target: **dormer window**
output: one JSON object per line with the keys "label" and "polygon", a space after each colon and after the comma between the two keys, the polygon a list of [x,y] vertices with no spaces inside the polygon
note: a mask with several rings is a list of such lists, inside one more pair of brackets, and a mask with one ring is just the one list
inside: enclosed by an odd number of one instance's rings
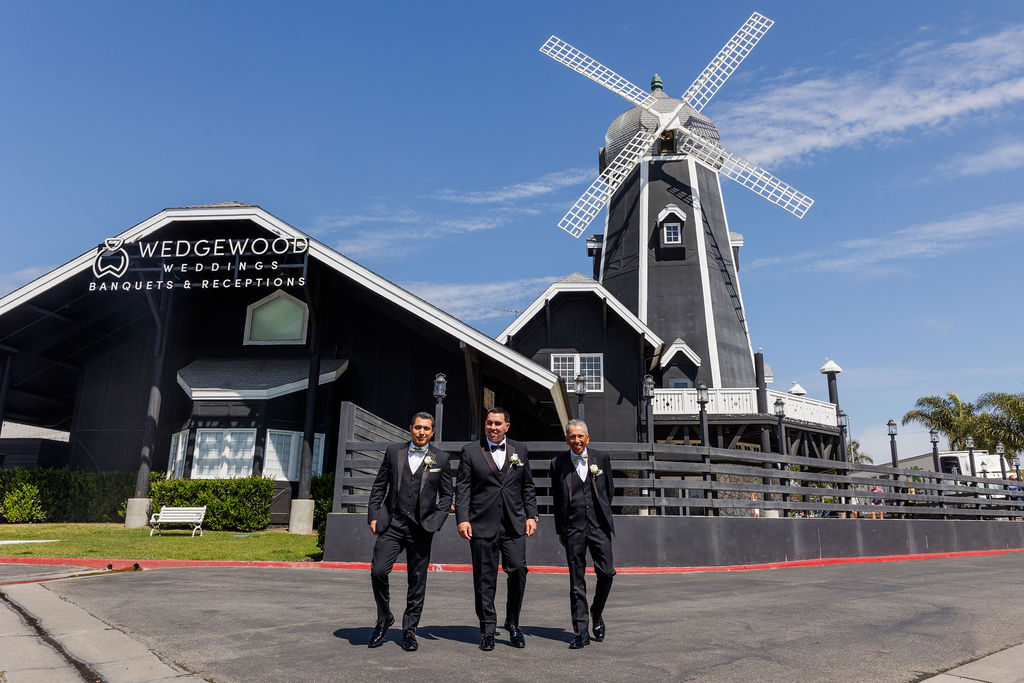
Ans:
{"label": "dormer window", "polygon": [[300,300],[284,291],[279,290],[247,307],[244,340],[244,345],[296,345],[305,343],[308,324],[308,306]]}
{"label": "dormer window", "polygon": [[682,225],[678,222],[668,222],[663,225],[664,237],[664,242],[666,245],[673,244],[681,244],[682,240]]}
{"label": "dormer window", "polygon": [[664,130],[660,137],[660,154],[675,154],[676,150],[675,139],[675,130]]}

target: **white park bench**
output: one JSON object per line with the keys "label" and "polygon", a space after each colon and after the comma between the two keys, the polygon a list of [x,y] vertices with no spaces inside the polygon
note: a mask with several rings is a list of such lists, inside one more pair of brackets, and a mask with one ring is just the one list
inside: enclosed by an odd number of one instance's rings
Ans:
{"label": "white park bench", "polygon": [[206,506],[198,507],[173,507],[163,506],[158,514],[154,512],[150,520],[151,530],[150,537],[154,531],[160,532],[163,525],[176,524],[193,525],[192,538],[197,530],[203,536],[201,525],[205,517]]}

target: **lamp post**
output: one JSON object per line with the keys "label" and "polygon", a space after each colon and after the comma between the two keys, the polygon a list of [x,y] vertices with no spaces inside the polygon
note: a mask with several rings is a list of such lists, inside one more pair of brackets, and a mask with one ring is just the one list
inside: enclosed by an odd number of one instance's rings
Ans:
{"label": "lamp post", "polygon": [[975,443],[972,436],[966,436],[965,444],[968,450],[971,476],[976,478],[977,474],[974,450]]}
{"label": "lamp post", "polygon": [[[890,437],[891,459],[892,465],[895,470],[898,466],[898,456],[896,440],[897,430],[897,425],[894,420],[890,419],[887,424],[888,429],[888,433]],[[895,472],[892,476],[893,480],[898,480],[898,476]]]}
{"label": "lamp post", "polygon": [[837,407],[837,424],[839,428],[839,439],[840,459],[843,463],[848,461],[848,457],[846,439],[846,434],[849,423],[849,417],[842,409]]}
{"label": "lamp post", "polygon": [[933,469],[937,474],[940,470],[938,445],[939,439],[938,430],[935,428],[929,429],[930,441],[932,445]]}
{"label": "lamp post", "polygon": [[707,386],[703,383],[699,383],[696,388],[697,394],[697,402],[699,406],[699,421],[701,436],[701,445],[705,447],[709,446],[709,435],[707,413],[706,407],[709,402],[709,392]]}
{"label": "lamp post", "polygon": [[447,381],[444,373],[437,373],[434,380],[433,389],[433,395],[435,398],[435,430],[434,439],[439,442],[442,441],[443,403],[446,393],[446,389]]}
{"label": "lamp post", "polygon": [[577,419],[584,421],[585,419],[585,408],[584,401],[587,390],[587,381],[585,376],[581,372],[574,378],[574,387],[578,400],[578,412]]}
{"label": "lamp post", "polygon": [[784,424],[785,410],[785,402],[780,396],[774,403],[774,412],[778,419],[777,424],[777,435],[779,446],[779,451],[780,455],[787,455],[786,437]]}
{"label": "lamp post", "polygon": [[645,404],[646,426],[646,443],[654,443],[653,402],[655,383],[653,378],[649,373],[643,376],[641,396]]}
{"label": "lamp post", "polygon": [[[777,426],[777,430],[778,448],[780,456],[785,456],[787,453],[785,428],[784,424],[785,412],[785,402],[780,396],[774,403],[774,412],[778,419]],[[789,486],[789,478],[780,478],[780,486]],[[781,494],[782,502],[788,502],[790,496],[786,493]],[[783,508],[781,512],[783,517],[789,517],[789,509]],[[785,470],[784,464],[780,459],[779,466],[779,470]]]}
{"label": "lamp post", "polygon": [[1018,482],[1020,482],[1021,478],[1020,463],[1018,455],[1015,454],[1013,458],[1013,464],[1015,469]]}
{"label": "lamp post", "polygon": [[1007,478],[1007,474],[1005,458],[1005,446],[1001,441],[996,444],[996,453],[997,453],[1001,468],[1001,475],[1004,480]]}

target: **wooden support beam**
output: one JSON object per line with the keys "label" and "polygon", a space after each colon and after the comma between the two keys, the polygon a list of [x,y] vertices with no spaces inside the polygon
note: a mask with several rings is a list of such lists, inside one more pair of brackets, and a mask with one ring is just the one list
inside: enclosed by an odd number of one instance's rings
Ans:
{"label": "wooden support beam", "polygon": [[738,443],[743,437],[745,432],[749,425],[743,425],[738,426],[734,436],[727,447],[731,450],[734,449]]}

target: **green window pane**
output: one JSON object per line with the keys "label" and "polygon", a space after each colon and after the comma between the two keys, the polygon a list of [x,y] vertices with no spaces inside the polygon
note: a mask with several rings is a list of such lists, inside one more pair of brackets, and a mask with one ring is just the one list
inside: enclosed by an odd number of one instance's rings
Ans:
{"label": "green window pane", "polygon": [[250,341],[294,341],[301,342],[303,334],[304,311],[302,307],[283,297],[279,297],[259,306],[252,311],[250,330]]}

